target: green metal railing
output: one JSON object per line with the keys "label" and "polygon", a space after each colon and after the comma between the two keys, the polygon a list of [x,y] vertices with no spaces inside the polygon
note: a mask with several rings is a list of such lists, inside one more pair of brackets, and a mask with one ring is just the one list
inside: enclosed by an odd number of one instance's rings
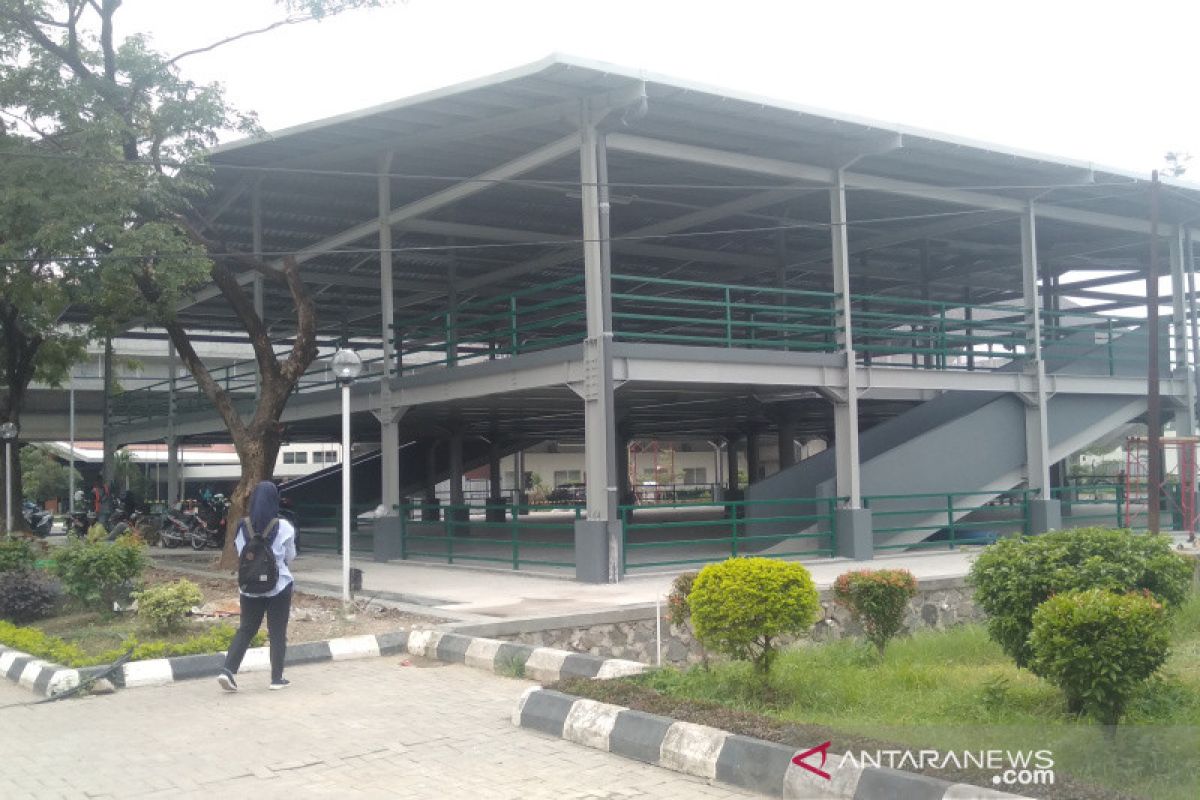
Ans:
{"label": "green metal railing", "polygon": [[[134,390],[116,394],[113,398],[112,412],[115,420],[127,424],[140,420],[162,417],[167,414],[172,381],[168,379],[151,383]],[[235,402],[255,400],[258,389],[256,360],[250,358],[208,371],[214,381],[230,395]],[[175,410],[179,414],[211,410],[212,404],[191,374],[178,376],[174,382]],[[322,358],[313,362],[297,384],[295,393],[304,393],[326,389],[337,382],[329,369],[329,358]],[[363,359],[363,378],[380,373],[383,358]]]}
{"label": "green metal railing", "polygon": [[[791,498],[778,500],[728,501],[707,504],[677,503],[620,506],[623,542],[623,570],[702,564],[742,555],[777,557],[814,556],[829,556],[836,552],[836,516],[837,498]],[[663,521],[638,521],[657,509],[711,508],[714,513],[696,519]],[[763,551],[774,544],[813,541],[816,546],[798,552],[768,553]],[[652,553],[649,561],[631,558],[642,552]],[[662,558],[659,553],[674,557]]]}
{"label": "green metal railing", "polygon": [[[582,508],[575,506],[480,505],[402,504],[400,508],[401,559],[419,557],[443,559],[449,564],[464,561],[504,564],[517,571],[524,565],[566,568],[574,568],[574,523],[582,516]],[[503,520],[488,520],[488,510],[504,509]],[[435,521],[425,521],[419,517],[433,511],[440,517]],[[546,511],[566,511],[552,518]]]}
{"label": "green metal railing", "polygon": [[1025,357],[1031,329],[1022,307],[1005,305],[977,305],[885,296],[853,295],[852,315],[854,347],[856,351],[873,360],[887,357],[908,356],[912,366],[939,369],[983,370],[996,368]]}
{"label": "green metal railing", "polygon": [[[300,503],[293,506],[291,510],[295,517],[302,547],[320,549],[341,549],[341,504]],[[370,550],[373,546],[373,525],[360,526],[359,515],[375,508],[375,504],[363,503],[351,505],[351,550]]]}
{"label": "green metal railing", "polygon": [[[929,547],[954,547],[963,543],[980,543],[980,537],[961,535],[1019,524],[1023,533],[1030,531],[1030,498],[1038,494],[1037,490],[1018,489],[1014,490],[987,490],[964,492],[900,494],[863,496],[863,507],[871,510],[875,537],[915,532],[931,536],[944,530],[947,538],[900,544],[875,544],[875,550],[890,550]],[[998,508],[1008,504],[1015,513],[1006,518],[967,521],[966,516],[984,509]]]}
{"label": "green metal railing", "polygon": [[623,341],[688,344],[708,346],[764,348],[816,352],[834,352],[839,329],[834,293],[825,292],[713,283],[617,274],[612,276],[614,337]]}
{"label": "green metal railing", "polygon": [[[1120,343],[1120,338],[1142,327],[1145,320],[1116,317],[1078,310],[1041,310],[1043,357],[1069,371],[1073,369],[1112,376],[1122,372],[1145,373],[1146,355],[1142,347],[1131,348]],[[1165,346],[1162,350],[1164,360],[1169,352]]]}
{"label": "green metal railing", "polygon": [[1088,521],[1100,525],[1112,525],[1118,528],[1125,528],[1125,485],[1117,481],[1107,482],[1077,483],[1073,485],[1051,488],[1050,497],[1061,500],[1064,522]]}

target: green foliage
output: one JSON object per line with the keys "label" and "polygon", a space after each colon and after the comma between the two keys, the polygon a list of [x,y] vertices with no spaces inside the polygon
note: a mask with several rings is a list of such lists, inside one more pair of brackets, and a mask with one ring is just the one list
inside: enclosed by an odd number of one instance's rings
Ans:
{"label": "green foliage", "polygon": [[132,534],[119,537],[115,542],[72,541],[56,552],[52,570],[62,580],[67,593],[85,605],[105,611],[111,611],[113,603],[128,594],[148,563],[144,545]]}
{"label": "green foliage", "polygon": [[676,576],[672,583],[672,588],[667,599],[667,617],[669,624],[676,626],[684,626],[689,622],[691,613],[688,601],[698,572],[686,572]]}
{"label": "green foliage", "polygon": [[32,546],[26,539],[13,537],[15,538],[0,538],[0,574],[16,571],[21,572],[33,569],[36,559],[36,554]]}
{"label": "green foliage", "polygon": [[1168,656],[1170,627],[1163,606],[1149,594],[1117,594],[1100,588],[1055,595],[1039,606],[1033,617],[1033,628],[1029,642],[1034,670],[1060,687],[1066,696],[1069,710],[1089,712],[1105,724],[1114,725],[1118,723],[1133,692],[1164,664]]}
{"label": "green foliage", "polygon": [[124,449],[114,454],[113,472],[116,483],[121,489],[130,488],[138,498],[145,499],[151,491],[151,483],[142,466],[133,461],[131,453]]}
{"label": "green foliage", "polygon": [[695,579],[689,599],[692,623],[697,637],[704,645],[737,659],[751,661],[760,677],[767,675],[776,656],[779,637],[801,635],[807,631],[818,618],[820,609],[818,594],[808,570],[799,564],[763,558],[733,558],[723,562],[706,566]]}
{"label": "green foliage", "polygon": [[[121,647],[93,655],[87,653],[77,645],[31,627],[22,627],[0,620],[0,643],[38,658],[73,668],[110,664],[132,649],[133,661],[197,654],[215,653],[227,650],[237,629],[227,624],[216,624],[206,631],[183,642],[141,641],[135,637],[126,637]],[[265,635],[260,631],[251,642],[255,647],[265,643]]]}
{"label": "green foliage", "polygon": [[48,616],[54,607],[60,595],[59,587],[42,572],[33,570],[0,572],[0,618],[23,624]]}
{"label": "green foliage", "polygon": [[844,573],[837,578],[834,585],[834,596],[837,603],[849,610],[854,620],[862,624],[867,638],[882,655],[887,643],[901,629],[907,604],[916,594],[917,582],[912,573],[905,569],[882,569],[878,570],[863,570]]}
{"label": "green foliage", "polygon": [[[71,468],[66,464],[62,463],[47,451],[37,446],[26,446],[20,449],[20,460],[22,471],[22,486],[24,495],[29,498],[42,501],[52,498],[66,498],[69,492]],[[84,487],[84,482],[77,469],[74,473],[77,487]]]}
{"label": "green foliage", "polygon": [[1170,610],[1184,602],[1190,581],[1191,567],[1172,550],[1169,538],[1101,528],[1085,528],[1048,533],[1037,537],[1020,537],[1002,540],[984,549],[972,566],[969,577],[977,603],[987,615],[987,629],[994,640],[1022,667],[1029,665],[1031,654],[1028,641],[1036,608],[1053,594],[1077,590],[1104,589],[1117,593],[1147,590]]}
{"label": "green foliage", "polygon": [[181,579],[172,583],[156,585],[134,594],[138,607],[138,617],[145,620],[149,629],[154,632],[167,633],[178,630],[182,625],[191,608],[200,604],[203,600],[203,594],[196,584],[186,579]]}

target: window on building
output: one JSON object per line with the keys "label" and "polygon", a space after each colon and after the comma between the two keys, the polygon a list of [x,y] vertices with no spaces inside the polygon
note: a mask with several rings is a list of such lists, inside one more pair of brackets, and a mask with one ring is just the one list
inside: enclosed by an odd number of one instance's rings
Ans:
{"label": "window on building", "polygon": [[308,452],[285,452],[283,455],[283,464],[304,464],[308,463]]}
{"label": "window on building", "polygon": [[337,463],[337,451],[332,450],[328,450],[324,452],[324,459],[326,464],[330,464]]}
{"label": "window on building", "polygon": [[312,462],[315,464],[320,464],[324,462],[324,456],[323,451],[314,451],[312,454]]}
{"label": "window on building", "polygon": [[699,485],[707,483],[707,471],[705,467],[697,467],[695,468],[684,468],[683,473],[683,483],[690,485]]}
{"label": "window on building", "polygon": [[554,475],[554,486],[560,486],[567,483],[580,483],[583,479],[581,470],[555,470]]}

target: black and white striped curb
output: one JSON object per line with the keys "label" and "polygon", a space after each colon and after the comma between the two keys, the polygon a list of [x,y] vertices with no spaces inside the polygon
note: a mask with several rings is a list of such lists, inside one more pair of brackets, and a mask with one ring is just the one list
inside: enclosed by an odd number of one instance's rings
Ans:
{"label": "black and white striped curb", "polygon": [[[549,683],[568,677],[609,678],[637,674],[648,668],[639,662],[600,658],[596,656],[430,630],[354,636],[288,646],[284,663],[289,666],[303,664],[402,654],[406,653]],[[224,652],[137,661],[125,664],[110,677],[115,686],[126,688],[163,685],[182,680],[217,676],[224,667]],[[43,696],[55,696],[76,687],[83,681],[106,670],[104,666],[72,669],[41,660],[19,651],[0,646],[0,672],[13,681]],[[269,671],[269,647],[248,649],[238,672]]]}
{"label": "black and white striped curb", "polygon": [[80,682],[80,674],[78,670],[68,668],[33,657],[23,652],[0,645],[0,674],[23,687],[45,697],[56,696],[78,686]]}
{"label": "black and white striped curb", "polygon": [[847,800],[1001,800],[1019,796],[967,784],[956,784],[923,775],[882,768],[838,764],[842,756],[829,754],[824,769],[832,776],[828,780],[791,762],[797,751],[786,746],[707,727],[531,686],[520,698],[512,718],[513,724],[605,751],[694,776],[775,797],[803,799],[840,798]]}

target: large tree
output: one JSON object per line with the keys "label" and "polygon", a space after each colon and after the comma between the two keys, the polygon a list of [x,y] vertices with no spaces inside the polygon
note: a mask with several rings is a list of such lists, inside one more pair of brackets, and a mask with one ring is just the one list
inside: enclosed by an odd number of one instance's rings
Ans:
{"label": "large tree", "polygon": [[[255,120],[228,105],[219,85],[194,83],[183,76],[179,64],[189,56],[286,25],[306,22],[351,9],[384,4],[384,0],[276,0],[282,17],[255,30],[235,31],[212,45],[173,55],[158,52],[145,34],[118,35],[119,0],[0,0],[0,35],[3,39],[0,92],[5,112],[22,121],[17,134],[33,141],[54,140],[71,155],[76,137],[91,146],[81,163],[119,164],[118,219],[109,215],[99,227],[95,253],[99,282],[91,297],[97,316],[112,331],[131,318],[145,319],[163,327],[189,371],[226,425],[242,463],[241,479],[232,496],[231,529],[243,512],[252,486],[271,476],[280,443],[280,418],[292,390],[317,355],[313,304],[295,262],[285,258],[281,265],[271,264],[210,237],[198,208],[210,187],[203,156],[223,131],[255,132]],[[254,412],[244,413],[209,371],[175,313],[182,298],[210,280],[219,288],[251,343],[261,380]],[[282,358],[276,355],[264,323],[237,277],[249,269],[288,288],[295,308],[295,343]],[[232,535],[222,563],[232,564]],[[191,2],[191,13],[203,13],[203,2]]]}

